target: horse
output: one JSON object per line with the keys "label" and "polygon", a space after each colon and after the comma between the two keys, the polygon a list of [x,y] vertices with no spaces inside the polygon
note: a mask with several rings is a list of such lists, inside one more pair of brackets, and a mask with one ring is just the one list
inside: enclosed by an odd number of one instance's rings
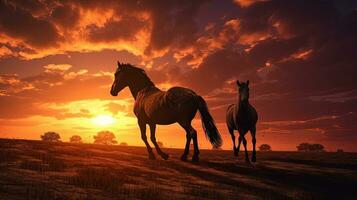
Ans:
{"label": "horse", "polygon": [[192,127],[191,122],[195,116],[198,109],[201,116],[202,125],[206,136],[214,148],[220,148],[222,141],[220,134],[217,129],[214,121],[203,98],[190,89],[181,87],[173,87],[166,91],[163,91],[156,87],[147,75],[145,71],[130,64],[125,64],[118,62],[118,66],[114,76],[114,81],[112,85],[110,93],[114,96],[117,96],[119,92],[128,86],[135,100],[134,107],[134,112],[138,120],[138,124],[141,132],[141,137],[147,148],[149,159],[155,159],[152,149],[147,140],[146,133],[146,126],[149,125],[151,140],[154,145],[157,152],[163,159],[167,160],[170,156],[162,151],[156,141],[155,133],[156,125],[167,125],[177,123],[186,131],[186,143],[184,152],[180,159],[185,162],[189,153],[189,148],[192,138],[194,147],[194,153],[192,157],[193,162],[199,162],[199,151],[197,139],[197,131]]}
{"label": "horse", "polygon": [[[239,95],[238,104],[232,104],[228,106],[226,113],[226,123],[233,142],[233,151],[235,156],[237,157],[240,150],[240,146],[242,141],[245,149],[245,159],[248,163],[249,161],[247,149],[247,142],[245,138],[246,132],[250,131],[252,138],[253,149],[252,158],[252,162],[256,162],[256,124],[258,120],[258,115],[256,110],[249,102],[249,79],[246,83],[242,82],[240,83],[238,79],[236,82],[239,90]],[[234,130],[237,130],[239,133],[238,146],[236,149]]]}

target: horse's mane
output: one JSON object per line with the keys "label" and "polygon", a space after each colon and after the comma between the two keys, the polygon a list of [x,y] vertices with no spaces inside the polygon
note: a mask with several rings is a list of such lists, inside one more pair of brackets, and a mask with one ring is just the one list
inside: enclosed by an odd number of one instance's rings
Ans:
{"label": "horse's mane", "polygon": [[133,66],[132,64],[126,63],[121,65],[125,67],[129,70],[134,71],[141,75],[142,76],[142,80],[146,82],[148,84],[152,86],[154,86],[154,84],[148,76],[145,71],[145,70],[142,69],[138,67]]}

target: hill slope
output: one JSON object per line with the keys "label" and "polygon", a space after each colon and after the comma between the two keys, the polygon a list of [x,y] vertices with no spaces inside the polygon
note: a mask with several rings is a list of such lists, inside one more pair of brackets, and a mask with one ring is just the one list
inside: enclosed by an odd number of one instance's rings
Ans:
{"label": "hill slope", "polygon": [[167,162],[157,156],[157,160],[148,160],[146,149],[142,147],[105,146],[86,144],[48,143],[37,141],[13,140],[0,139],[0,199],[163,199],[306,199],[323,199],[327,198],[350,199],[357,196],[355,189],[357,181],[357,154],[347,153],[305,153],[283,152],[258,152],[257,163],[253,165],[249,165],[242,161],[243,153],[240,154],[240,161],[233,157],[233,153],[229,151],[209,150],[202,150],[200,156],[201,160],[197,165],[190,162],[182,162],[179,158],[183,151],[179,149],[163,149],[171,155]]}

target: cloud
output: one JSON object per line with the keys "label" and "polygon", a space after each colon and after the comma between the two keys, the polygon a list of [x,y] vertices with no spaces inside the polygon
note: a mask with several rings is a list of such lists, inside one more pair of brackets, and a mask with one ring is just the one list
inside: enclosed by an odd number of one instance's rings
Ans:
{"label": "cloud", "polygon": [[50,108],[44,105],[51,103],[66,103],[83,99],[111,98],[109,92],[112,78],[104,73],[100,74],[89,74],[86,70],[70,71],[71,65],[65,64],[59,65],[51,64],[44,66],[42,74],[21,78],[16,74],[0,74],[0,108],[2,111],[0,114],[0,118],[22,118],[34,115],[52,116],[58,119],[62,119],[72,117],[91,117],[90,113],[83,111],[73,112],[69,110],[60,108]]}
{"label": "cloud", "polygon": [[44,71],[48,73],[55,72],[63,72],[69,70],[72,66],[68,64],[50,64],[42,67],[46,70]]}
{"label": "cloud", "polygon": [[16,46],[23,46],[23,49],[16,51],[17,55],[25,59],[30,59],[43,57],[49,55],[66,53],[69,51],[77,51],[81,52],[92,51],[99,51],[105,49],[127,50],[136,55],[144,56],[148,58],[158,56],[160,52],[166,52],[167,48],[175,46],[179,48],[186,46],[190,43],[195,40],[195,33],[197,32],[196,23],[194,17],[204,1],[186,1],[172,2],[158,1],[142,2],[116,1],[110,0],[105,2],[83,1],[59,1],[55,3],[38,1],[34,1],[27,3],[20,1],[2,1],[0,5],[1,16],[0,25],[2,28],[1,34],[5,43],[12,41]]}
{"label": "cloud", "polygon": [[0,58],[3,57],[12,55],[12,51],[8,48],[5,46],[1,46],[0,49]]}
{"label": "cloud", "polygon": [[270,1],[268,0],[234,0],[235,3],[242,7],[248,7],[256,3],[261,2]]}

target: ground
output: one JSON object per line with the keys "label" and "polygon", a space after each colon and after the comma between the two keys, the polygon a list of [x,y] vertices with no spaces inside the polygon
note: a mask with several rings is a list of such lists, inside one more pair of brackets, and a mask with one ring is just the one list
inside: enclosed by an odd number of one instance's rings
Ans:
{"label": "ground", "polygon": [[142,147],[118,146],[110,146],[87,144],[49,143],[37,141],[15,140],[0,139],[0,199],[96,199],[221,199],[356,199],[357,173],[357,153],[309,153],[287,152],[258,152],[256,164],[248,164],[243,161],[243,153],[237,160],[231,151],[219,150],[201,150],[199,163],[184,162],[179,159],[183,149],[163,149],[170,154],[169,160],[165,161],[158,157],[154,160],[148,160],[146,149]]}

